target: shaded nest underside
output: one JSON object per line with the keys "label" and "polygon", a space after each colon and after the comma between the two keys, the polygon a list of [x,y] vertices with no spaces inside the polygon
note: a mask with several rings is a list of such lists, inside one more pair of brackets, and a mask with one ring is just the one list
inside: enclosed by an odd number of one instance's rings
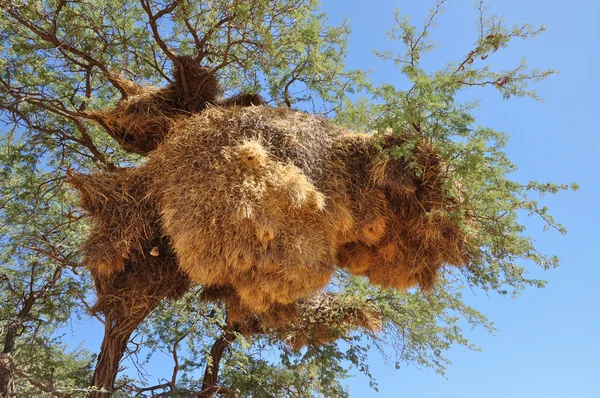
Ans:
{"label": "shaded nest underside", "polygon": [[209,287],[202,290],[202,300],[223,302],[226,306],[228,319],[241,334],[248,336],[259,334],[269,335],[283,341],[295,350],[310,345],[317,345],[334,341],[358,329],[371,333],[377,333],[382,327],[381,313],[375,304],[363,299],[348,295],[332,293],[318,293],[287,305],[276,305],[268,312],[258,315],[249,315],[231,287]]}
{"label": "shaded nest underside", "polygon": [[165,240],[159,238],[154,240],[147,246],[148,252],[153,250],[162,252],[160,258],[138,252],[123,260],[122,270],[109,275],[99,273],[94,268],[92,272],[98,296],[98,301],[91,310],[104,314],[107,319],[119,321],[122,327],[124,322],[133,322],[134,327],[138,324],[165,298],[172,299],[177,299],[188,291],[191,283],[189,278],[178,266],[176,258],[169,245]]}

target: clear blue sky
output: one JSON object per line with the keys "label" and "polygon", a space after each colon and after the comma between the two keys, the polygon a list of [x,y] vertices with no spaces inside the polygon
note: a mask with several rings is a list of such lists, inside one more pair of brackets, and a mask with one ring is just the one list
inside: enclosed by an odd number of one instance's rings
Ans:
{"label": "clear blue sky", "polygon": [[[494,337],[480,330],[467,331],[467,335],[483,352],[475,352],[459,347],[450,350],[447,355],[453,362],[447,370],[446,379],[434,373],[408,367],[395,371],[386,366],[375,351],[371,357],[371,373],[378,375],[379,394],[370,389],[366,378],[358,376],[347,381],[353,397],[443,397],[447,398],[494,397],[531,398],[600,397],[600,328],[598,290],[600,282],[600,265],[596,253],[600,240],[597,230],[600,225],[600,137],[595,117],[599,113],[600,69],[599,40],[600,0],[576,0],[569,2],[553,0],[489,0],[490,11],[503,15],[510,24],[526,22],[547,25],[547,32],[533,40],[515,42],[504,52],[495,56],[502,65],[515,65],[522,56],[528,57],[530,65],[560,70],[560,74],[538,85],[539,92],[546,100],[545,104],[523,99],[502,100],[495,90],[481,90],[474,92],[482,100],[477,123],[511,134],[508,153],[520,169],[515,177],[521,180],[548,180],[560,183],[579,182],[580,191],[546,198],[552,212],[570,231],[565,237],[555,232],[543,233],[539,222],[532,219],[523,220],[542,251],[558,255],[563,262],[560,268],[545,273],[531,266],[531,275],[550,280],[546,289],[530,289],[514,301],[480,292],[466,300],[493,320],[498,331]],[[355,68],[373,68],[372,78],[377,81],[404,83],[392,65],[383,63],[374,57],[372,49],[394,48],[385,38],[385,30],[393,26],[393,9],[398,8],[417,24],[426,16],[435,1],[392,1],[324,0],[323,8],[333,24],[348,16],[353,29],[349,44],[348,66]],[[477,16],[471,0],[449,1],[431,37],[441,45],[430,58],[432,66],[461,58],[468,52],[476,34],[475,23]],[[86,347],[96,350],[102,336],[85,331]],[[73,341],[78,340],[83,325],[74,325]]]}
{"label": "clear blue sky", "polygon": [[[577,181],[581,187],[578,192],[560,194],[545,200],[558,220],[569,229],[566,237],[554,232],[542,232],[541,224],[531,219],[523,220],[542,251],[558,255],[563,263],[558,269],[546,272],[530,267],[532,274],[550,281],[546,288],[527,291],[514,301],[478,292],[467,301],[492,319],[498,330],[495,337],[478,330],[466,333],[483,351],[475,352],[458,347],[447,353],[453,363],[449,367],[445,378],[410,367],[395,371],[386,367],[375,352],[371,357],[371,372],[378,375],[380,394],[373,393],[364,377],[348,380],[352,397],[503,397],[523,398],[538,397],[600,397],[600,318],[599,305],[600,263],[598,259],[600,215],[600,138],[597,118],[600,108],[600,54],[600,1],[594,0],[488,0],[490,11],[504,16],[509,24],[523,23],[546,24],[547,31],[535,39],[515,42],[491,63],[514,64],[524,55],[533,67],[557,69],[560,73],[537,86],[546,103],[522,99],[503,100],[493,89],[474,92],[482,100],[477,123],[511,134],[508,153],[520,169],[515,177],[522,180],[565,182]],[[354,30],[349,43],[348,66],[359,68],[374,67],[373,78],[377,81],[403,82],[393,67],[378,60],[372,54],[372,48],[393,48],[383,34],[393,23],[393,10],[399,8],[403,14],[411,15],[413,23],[420,23],[435,1],[415,1],[381,0],[368,2],[355,0],[325,1],[322,8],[334,23],[347,15]],[[430,58],[433,64],[462,58],[468,52],[475,37],[476,12],[470,0],[448,1],[431,37],[441,45]]]}

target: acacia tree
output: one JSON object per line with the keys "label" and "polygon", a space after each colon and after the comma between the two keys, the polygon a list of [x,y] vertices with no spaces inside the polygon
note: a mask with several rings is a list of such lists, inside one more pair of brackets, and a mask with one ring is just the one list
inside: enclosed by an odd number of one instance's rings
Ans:
{"label": "acacia tree", "polygon": [[[502,150],[507,137],[491,129],[477,127],[472,113],[476,104],[458,101],[457,96],[462,90],[490,86],[505,96],[538,96],[526,87],[553,72],[531,70],[523,63],[510,70],[492,70],[483,60],[500,56],[511,40],[533,37],[543,29],[526,25],[507,27],[501,18],[488,14],[482,1],[478,4],[479,18],[473,46],[434,73],[421,68],[421,60],[434,46],[427,37],[444,2],[440,0],[422,26],[414,26],[398,15],[389,36],[405,45],[405,54],[377,53],[381,57],[395,63],[409,84],[404,89],[391,84],[373,85],[362,71],[345,69],[344,61],[349,25],[329,26],[314,0],[213,0],[205,2],[139,0],[40,0],[30,1],[0,0],[0,119],[3,123],[0,151],[2,180],[0,199],[0,299],[4,304],[0,310],[0,395],[44,393],[62,397],[83,395],[89,390],[94,358],[88,352],[69,353],[54,332],[72,316],[86,316],[92,300],[87,270],[79,268],[79,248],[88,228],[74,194],[63,185],[67,169],[84,172],[136,165],[143,157],[125,151],[114,137],[94,121],[90,110],[104,109],[128,94],[125,79],[145,85],[167,86],[183,55],[210,67],[218,76],[224,93],[260,92],[270,106],[293,107],[328,116],[340,125],[359,131],[411,130],[432,140],[466,193],[470,224],[462,226],[479,248],[464,268],[446,270],[433,293],[386,291],[339,271],[330,288],[350,298],[375,302],[383,317],[383,331],[377,335],[341,332],[345,344],[324,344],[296,352],[274,337],[262,336],[248,342],[226,327],[226,308],[199,300],[201,287],[195,287],[178,302],[162,302],[138,329],[129,346],[128,354],[166,352],[173,356],[174,368],[155,385],[131,373],[121,376],[112,388],[115,394],[149,396],[212,396],[217,394],[247,396],[347,396],[340,382],[348,373],[347,362],[371,377],[366,357],[370,346],[396,355],[388,358],[396,365],[406,362],[443,372],[448,361],[443,352],[453,344],[471,346],[457,325],[461,317],[474,326],[492,327],[484,316],[461,301],[460,284],[514,295],[528,286],[543,286],[543,281],[529,279],[517,261],[528,260],[545,268],[557,265],[557,259],[538,253],[516,217],[521,210],[540,216],[549,226],[565,232],[535,199],[539,194],[554,193],[569,186],[546,183],[521,184],[508,179],[515,168]],[[408,143],[389,154],[410,159],[414,150]],[[355,93],[368,95],[371,100],[357,99]]]}

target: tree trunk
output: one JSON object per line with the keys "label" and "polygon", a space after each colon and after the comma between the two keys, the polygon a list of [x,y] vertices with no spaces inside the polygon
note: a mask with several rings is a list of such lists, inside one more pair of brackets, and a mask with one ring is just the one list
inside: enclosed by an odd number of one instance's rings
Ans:
{"label": "tree trunk", "polygon": [[11,398],[16,397],[15,393],[14,383],[11,366],[12,359],[10,353],[0,353],[0,398]]}
{"label": "tree trunk", "polygon": [[216,393],[220,392],[223,388],[217,385],[220,361],[224,352],[236,338],[235,334],[228,326],[223,334],[216,340],[211,349],[205,372],[201,392],[196,396],[204,398],[209,398],[214,397]]}
{"label": "tree trunk", "polygon": [[[21,318],[17,317],[17,321],[8,326],[3,350],[0,354],[0,398],[11,398],[16,396],[16,393],[14,383],[12,367],[12,355],[17,335],[17,325]],[[19,316],[23,313],[23,309],[19,315]]]}
{"label": "tree trunk", "polygon": [[[189,288],[190,281],[186,274],[178,268],[175,255],[166,241],[159,237],[154,241],[149,241],[146,246],[144,252],[136,253],[126,262],[123,271],[110,276],[95,275],[92,271],[98,295],[98,301],[92,309],[104,315],[105,332],[93,377],[92,384],[97,390],[90,393],[88,397],[99,398],[111,397],[115,390],[115,380],[119,371],[119,365],[126,350],[131,335],[153,310],[167,297],[174,299],[182,296]],[[145,257],[144,253],[150,252],[155,247],[159,247],[160,257],[151,256]]]}
{"label": "tree trunk", "polygon": [[24,302],[22,307],[14,320],[7,328],[3,349],[0,355],[0,398],[16,397],[12,368],[12,355],[18,335],[17,330],[27,318],[36,300],[36,296],[32,291]]}
{"label": "tree trunk", "polygon": [[120,330],[110,326],[108,321],[105,327],[105,333],[97,363],[93,377],[93,386],[100,390],[104,390],[108,392],[96,391],[92,392],[87,396],[96,398],[112,396],[112,392],[114,388],[114,384],[119,368],[119,364],[124,354],[130,337],[133,330]]}
{"label": "tree trunk", "polygon": [[108,314],[105,318],[105,332],[93,377],[92,384],[98,391],[93,391],[87,396],[90,398],[102,398],[111,397],[114,391],[114,385],[116,377],[119,371],[119,365],[125,352],[131,335],[135,330],[158,304],[159,304],[163,297],[152,297],[145,307],[138,307],[138,314],[127,314],[132,318],[120,320],[113,320]]}

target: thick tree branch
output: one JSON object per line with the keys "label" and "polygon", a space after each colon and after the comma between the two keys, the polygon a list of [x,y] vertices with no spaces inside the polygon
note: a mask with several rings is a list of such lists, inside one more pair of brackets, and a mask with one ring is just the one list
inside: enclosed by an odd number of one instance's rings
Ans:
{"label": "thick tree branch", "polygon": [[223,333],[214,343],[210,351],[203,379],[202,390],[194,396],[197,397],[209,398],[214,396],[214,394],[222,388],[217,385],[220,362],[225,351],[237,337],[233,329],[228,324]]}
{"label": "thick tree branch", "polygon": [[184,96],[187,97],[188,90],[184,68],[181,67],[181,63],[179,59],[168,47],[162,38],[158,30],[157,21],[162,17],[172,12],[182,0],[175,0],[168,6],[160,11],[156,14],[153,14],[150,4],[148,0],[140,0],[140,4],[148,16],[148,22],[151,28],[152,34],[155,41],[164,53],[173,63],[180,74],[182,83]]}
{"label": "thick tree branch", "polygon": [[148,22],[151,28],[152,33],[154,39],[161,49],[170,60],[175,63],[179,63],[177,57],[168,47],[160,35],[158,28],[157,21],[162,17],[170,13],[177,7],[181,0],[174,0],[170,5],[165,8],[161,10],[156,14],[153,14],[151,8],[150,4],[148,0],[140,0],[140,4],[148,16]]}
{"label": "thick tree branch", "polygon": [[[235,13],[222,18],[216,24],[209,28],[203,36],[202,39],[196,42],[196,46],[198,53],[197,58],[200,62],[204,57],[206,53],[206,47],[208,40],[210,40],[212,36],[216,31],[218,29],[226,23],[231,22],[235,17]],[[193,36],[196,37],[196,35]]]}

